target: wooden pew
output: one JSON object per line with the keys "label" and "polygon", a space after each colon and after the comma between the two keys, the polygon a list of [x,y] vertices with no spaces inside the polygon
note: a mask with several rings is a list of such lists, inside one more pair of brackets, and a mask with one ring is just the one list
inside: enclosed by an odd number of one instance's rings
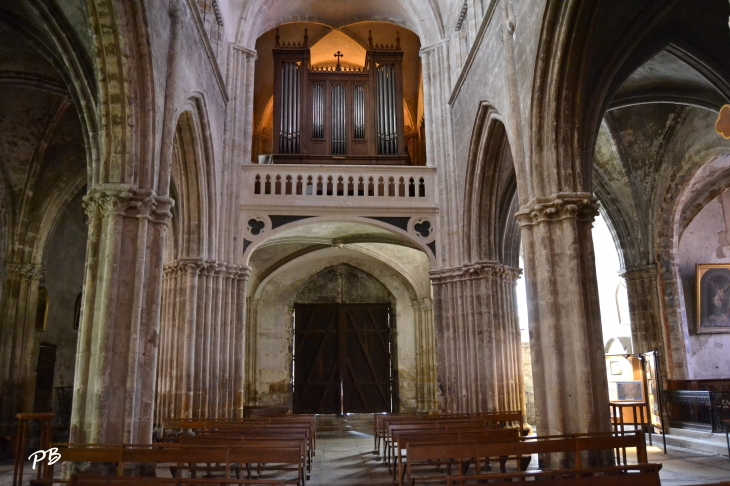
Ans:
{"label": "wooden pew", "polygon": [[308,428],[311,455],[315,455],[316,445],[316,417],[312,415],[289,415],[271,417],[236,419],[165,419],[162,425],[161,440],[174,440],[177,436],[171,431],[176,430],[181,432],[188,431],[218,431],[230,429],[257,428],[285,429],[304,427]]}
{"label": "wooden pew", "polygon": [[482,420],[466,418],[457,418],[459,419],[436,420],[401,423],[394,423],[388,424],[386,433],[384,437],[385,445],[385,460],[390,472],[391,460],[395,458],[395,453],[397,440],[397,436],[404,433],[435,431],[439,430],[446,431],[449,427],[475,430],[485,428],[489,425]]}
{"label": "wooden pew", "polygon": [[[307,444],[303,436],[283,437],[279,436],[275,437],[264,436],[232,435],[201,435],[203,436],[186,437],[182,437],[180,441],[181,445],[186,445],[204,447],[221,445],[230,446],[258,447],[267,448],[298,448],[300,455],[300,462],[297,467],[302,468],[306,468],[307,473],[311,471],[311,465],[307,452]],[[206,470],[210,472],[220,470],[220,467],[207,467]],[[260,463],[257,469],[259,473],[262,469]]]}
{"label": "wooden pew", "polygon": [[403,422],[397,421],[391,423],[387,423],[383,436],[385,451],[385,460],[390,470],[390,462],[392,457],[394,460],[395,442],[393,438],[394,433],[410,429],[414,430],[431,428],[460,427],[465,429],[470,428],[497,428],[504,427],[510,423],[518,422],[521,427],[521,412],[503,412],[492,414],[476,414],[473,416],[443,416],[439,419],[408,421]]}
{"label": "wooden pew", "polygon": [[92,475],[72,475],[71,479],[56,479],[50,480],[31,481],[31,485],[43,486],[57,484],[76,486],[101,486],[105,485],[116,486],[176,486],[199,485],[216,485],[249,486],[263,485],[270,486],[285,486],[284,481],[270,480],[234,479],[212,478],[208,479],[194,478],[163,478],[141,477],[98,476]]}
{"label": "wooden pew", "polygon": [[[173,464],[177,473],[187,469],[193,473],[210,468],[209,464],[221,464],[226,479],[230,479],[230,470],[238,464],[266,463],[273,464],[288,464],[296,467],[297,478],[288,481],[304,486],[307,478],[303,459],[301,444],[284,445],[276,441],[256,441],[258,442],[229,445],[189,445],[169,443],[146,445],[128,445],[106,446],[84,445],[56,445],[62,462],[91,463],[106,463],[117,464],[117,476],[124,476],[125,465],[138,463],[151,464]],[[45,479],[52,479],[53,471],[51,467]]]}
{"label": "wooden pew", "polygon": [[215,436],[222,437],[240,437],[250,439],[276,439],[299,440],[303,443],[304,449],[304,455],[306,459],[308,470],[311,469],[311,459],[314,454],[314,450],[315,444],[309,427],[296,424],[286,426],[277,424],[263,427],[256,425],[228,425],[220,427],[212,427],[207,430],[200,431],[196,430],[195,437]]}
{"label": "wooden pew", "polygon": [[465,476],[451,476],[447,478],[447,486],[466,486],[480,484],[515,482],[538,481],[541,486],[660,486],[659,472],[661,464],[641,464],[639,465],[624,465],[600,468],[530,472],[523,472],[507,474],[496,474]]}
{"label": "wooden pew", "polygon": [[507,456],[516,460],[518,471],[521,467],[521,459],[535,454],[547,454],[558,453],[571,454],[575,462],[575,469],[582,469],[581,453],[593,451],[612,451],[619,465],[623,459],[625,464],[625,448],[636,448],[637,462],[644,465],[648,462],[643,431],[633,433],[621,434],[586,434],[559,436],[521,437],[516,439],[463,442],[459,444],[444,444],[440,442],[420,442],[406,444],[405,475],[399,478],[399,484],[413,484],[417,481],[445,480],[443,475],[421,474],[420,468],[426,463],[451,465],[475,459],[476,467],[476,474],[480,474],[479,465],[485,458]]}
{"label": "wooden pew", "polygon": [[[420,431],[400,434],[396,439],[398,444],[397,451],[396,464],[393,469],[393,483],[401,481],[405,473],[405,468],[403,452],[409,443],[413,444],[418,443],[432,443],[436,442],[442,444],[451,443],[477,442],[482,441],[495,440],[516,439],[520,437],[520,429],[511,429],[463,430],[428,431],[426,432]],[[506,461],[506,457],[500,457],[501,470],[504,471],[504,465]],[[488,466],[490,458],[486,458],[486,463]]]}
{"label": "wooden pew", "polygon": [[387,453],[387,448],[389,444],[388,426],[392,424],[425,423],[432,422],[483,418],[489,421],[493,424],[504,427],[517,425],[521,428],[523,419],[521,411],[507,411],[503,412],[496,412],[453,414],[431,415],[418,414],[408,415],[374,415],[374,430],[375,452],[380,460],[381,457],[380,450],[381,441],[384,446],[384,454]]}

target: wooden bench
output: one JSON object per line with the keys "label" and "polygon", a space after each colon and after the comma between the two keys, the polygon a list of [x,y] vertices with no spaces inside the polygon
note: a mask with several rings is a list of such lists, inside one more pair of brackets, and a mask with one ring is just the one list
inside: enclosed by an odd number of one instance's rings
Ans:
{"label": "wooden bench", "polygon": [[383,437],[385,452],[385,461],[389,468],[394,457],[395,447],[394,434],[407,430],[411,430],[460,427],[464,429],[473,428],[503,428],[512,423],[517,422],[521,424],[521,412],[506,412],[508,413],[486,414],[478,414],[474,416],[444,416],[440,419],[433,419],[425,421],[420,420],[412,421],[388,423],[385,429]]}
{"label": "wooden bench", "polygon": [[380,443],[383,442],[384,454],[386,454],[390,439],[388,431],[388,426],[392,424],[425,423],[443,421],[455,421],[481,418],[487,420],[491,423],[504,427],[511,426],[522,426],[523,420],[521,411],[507,411],[499,412],[429,415],[422,414],[404,415],[388,415],[374,414],[374,436],[375,448],[374,453],[381,459]]}
{"label": "wooden bench", "polygon": [[661,464],[641,464],[639,465],[627,465],[598,468],[514,473],[508,474],[497,474],[466,476],[451,476],[447,478],[447,486],[466,486],[480,484],[514,482],[539,481],[541,486],[660,486],[659,472]]}
{"label": "wooden bench", "polygon": [[[444,444],[440,442],[420,442],[406,444],[405,475],[399,478],[399,485],[406,483],[412,485],[416,482],[444,481],[444,474],[420,473],[424,464],[451,466],[455,464],[467,464],[474,459],[476,474],[481,474],[479,465],[486,458],[507,456],[516,460],[518,471],[521,470],[522,458],[537,454],[571,454],[577,470],[582,468],[581,454],[594,451],[611,451],[619,464],[626,465],[625,449],[636,448],[637,463],[642,464],[648,463],[644,434],[642,430],[635,433],[619,434],[589,434],[536,437],[521,437],[514,439],[463,442],[459,444]],[[460,471],[457,475],[461,475],[466,471]]]}
{"label": "wooden bench", "polygon": [[[520,429],[482,429],[480,430],[471,430],[412,432],[399,434],[396,439],[398,444],[397,451],[396,464],[393,469],[393,482],[401,482],[405,472],[405,467],[403,451],[405,451],[408,444],[425,443],[432,443],[436,442],[441,444],[454,443],[475,442],[493,440],[516,439],[520,436]],[[507,457],[498,457],[501,467],[503,472]],[[488,466],[490,458],[485,458],[485,461]]]}
{"label": "wooden bench", "polygon": [[[160,437],[162,441],[169,440],[175,440],[180,433],[190,431],[202,432],[241,429],[271,429],[272,431],[304,427],[308,429],[308,437],[310,453],[314,456],[316,448],[316,417],[312,415],[289,415],[271,417],[236,419],[167,419],[163,421]],[[177,429],[178,434],[171,433]]]}
{"label": "wooden bench", "polygon": [[[306,475],[301,444],[284,445],[276,441],[258,441],[254,443],[248,443],[229,445],[189,445],[169,443],[146,445],[121,445],[109,446],[87,445],[56,445],[62,462],[109,464],[117,464],[117,477],[124,476],[125,466],[129,464],[172,464],[175,472],[179,474],[185,470],[190,470],[193,475],[198,471],[210,469],[212,464],[221,465],[216,468],[224,473],[224,478],[231,479],[231,469],[238,473],[241,464],[284,464],[294,466],[297,472],[297,478],[285,481],[292,482],[302,486],[306,485]],[[50,468],[44,479],[51,479],[54,471]]]}
{"label": "wooden bench", "polygon": [[[283,437],[255,436],[221,435],[202,435],[204,436],[185,437],[181,437],[180,444],[192,446],[207,447],[223,445],[235,447],[240,446],[250,447],[275,448],[299,448],[300,458],[299,468],[305,468],[307,472],[311,472],[311,463],[307,454],[307,444],[303,436]],[[214,467],[207,467],[207,472],[217,471],[221,470],[220,466]],[[259,464],[257,468],[258,473],[267,468]],[[246,470],[250,473],[248,466]],[[308,473],[306,478],[309,479]]]}
{"label": "wooden bench", "polygon": [[75,486],[101,486],[105,485],[122,486],[175,486],[198,485],[216,485],[249,486],[263,485],[270,486],[285,486],[284,481],[268,480],[236,479],[210,478],[212,479],[188,478],[162,478],[140,477],[99,476],[91,475],[72,475],[71,479],[66,480],[62,479],[31,481],[31,485],[48,485],[59,484]]}

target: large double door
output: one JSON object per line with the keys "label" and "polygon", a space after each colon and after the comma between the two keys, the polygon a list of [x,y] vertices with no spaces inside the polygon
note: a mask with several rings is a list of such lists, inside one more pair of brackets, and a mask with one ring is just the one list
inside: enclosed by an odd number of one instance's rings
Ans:
{"label": "large double door", "polygon": [[294,361],[294,412],[330,414],[390,412],[392,388],[391,339],[389,314],[390,310],[388,304],[295,304]]}

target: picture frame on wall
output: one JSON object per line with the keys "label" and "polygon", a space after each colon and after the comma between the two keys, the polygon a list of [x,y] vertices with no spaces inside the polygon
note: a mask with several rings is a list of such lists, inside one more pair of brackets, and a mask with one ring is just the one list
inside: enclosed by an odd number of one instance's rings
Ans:
{"label": "picture frame on wall", "polygon": [[730,264],[696,264],[697,303],[696,314],[698,333],[730,333]]}
{"label": "picture frame on wall", "polygon": [[610,361],[610,371],[611,375],[622,375],[622,370],[620,362],[616,361]]}

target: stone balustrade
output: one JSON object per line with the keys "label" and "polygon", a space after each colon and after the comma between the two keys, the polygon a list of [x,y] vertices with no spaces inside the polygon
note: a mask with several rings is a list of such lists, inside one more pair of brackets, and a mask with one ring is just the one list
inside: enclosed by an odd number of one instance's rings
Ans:
{"label": "stone balustrade", "polygon": [[436,208],[436,169],[432,167],[386,166],[306,165],[256,165],[243,166],[244,204],[248,206],[264,205],[268,207],[291,206],[368,207],[381,207],[411,209],[427,209]]}

